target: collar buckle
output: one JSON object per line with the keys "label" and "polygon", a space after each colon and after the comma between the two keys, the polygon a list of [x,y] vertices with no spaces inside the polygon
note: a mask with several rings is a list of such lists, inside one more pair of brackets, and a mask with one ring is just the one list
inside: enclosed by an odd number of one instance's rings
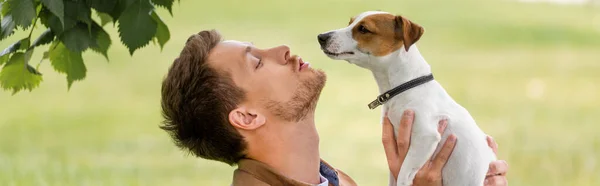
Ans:
{"label": "collar buckle", "polygon": [[432,74],[431,74],[417,78],[405,83],[398,86],[390,90],[379,96],[375,100],[368,104],[369,109],[374,109],[383,104],[393,97],[405,91],[433,80],[434,78]]}
{"label": "collar buckle", "polygon": [[381,105],[382,105],[389,100],[390,96],[389,92],[388,94],[387,92],[386,94],[378,96],[378,98],[370,103],[368,106],[370,109],[374,109]]}

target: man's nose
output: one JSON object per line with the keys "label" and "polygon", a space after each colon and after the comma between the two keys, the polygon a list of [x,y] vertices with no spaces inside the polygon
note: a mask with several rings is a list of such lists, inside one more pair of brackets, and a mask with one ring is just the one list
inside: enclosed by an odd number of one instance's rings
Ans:
{"label": "man's nose", "polygon": [[318,38],[318,41],[322,47],[324,47],[329,39],[330,39],[333,33],[334,32],[326,32],[328,33],[319,34],[317,38]]}
{"label": "man's nose", "polygon": [[287,62],[290,57],[290,48],[286,45],[283,45],[276,47],[272,49],[277,60],[275,61],[277,61],[284,65],[288,63]]}

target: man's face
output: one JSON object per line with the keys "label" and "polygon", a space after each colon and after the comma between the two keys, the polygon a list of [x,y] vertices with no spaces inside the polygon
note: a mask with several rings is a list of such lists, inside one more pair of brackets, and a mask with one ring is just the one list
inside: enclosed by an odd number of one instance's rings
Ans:
{"label": "man's face", "polygon": [[216,69],[228,72],[236,85],[244,90],[246,98],[243,103],[258,109],[265,114],[267,118],[275,117],[282,120],[289,121],[297,121],[301,119],[311,111],[313,111],[320,92],[324,85],[326,77],[324,72],[312,68],[298,56],[290,56],[290,49],[286,46],[280,46],[268,49],[259,49],[254,47],[251,43],[235,41],[225,41],[218,44],[211,52],[209,56],[209,64]]}

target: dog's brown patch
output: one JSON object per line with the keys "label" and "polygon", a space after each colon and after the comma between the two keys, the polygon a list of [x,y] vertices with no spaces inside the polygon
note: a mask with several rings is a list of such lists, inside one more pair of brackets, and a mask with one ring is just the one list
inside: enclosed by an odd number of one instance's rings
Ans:
{"label": "dog's brown patch", "polygon": [[[358,43],[358,48],[365,52],[369,52],[375,56],[384,56],[399,49],[404,46],[407,51],[409,47],[420,39],[424,31],[422,27],[400,16],[396,16],[389,14],[376,14],[365,17],[353,27],[352,32],[353,37]],[[351,18],[351,23],[354,21]]]}

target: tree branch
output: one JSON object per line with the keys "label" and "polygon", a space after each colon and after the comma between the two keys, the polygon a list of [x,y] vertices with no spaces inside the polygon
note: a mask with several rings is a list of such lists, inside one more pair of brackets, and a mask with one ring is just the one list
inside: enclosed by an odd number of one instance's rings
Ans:
{"label": "tree branch", "polygon": [[30,32],[28,38],[31,39],[31,37],[33,30],[34,30],[37,23],[38,18],[39,20],[39,15],[38,13],[35,19]]}

